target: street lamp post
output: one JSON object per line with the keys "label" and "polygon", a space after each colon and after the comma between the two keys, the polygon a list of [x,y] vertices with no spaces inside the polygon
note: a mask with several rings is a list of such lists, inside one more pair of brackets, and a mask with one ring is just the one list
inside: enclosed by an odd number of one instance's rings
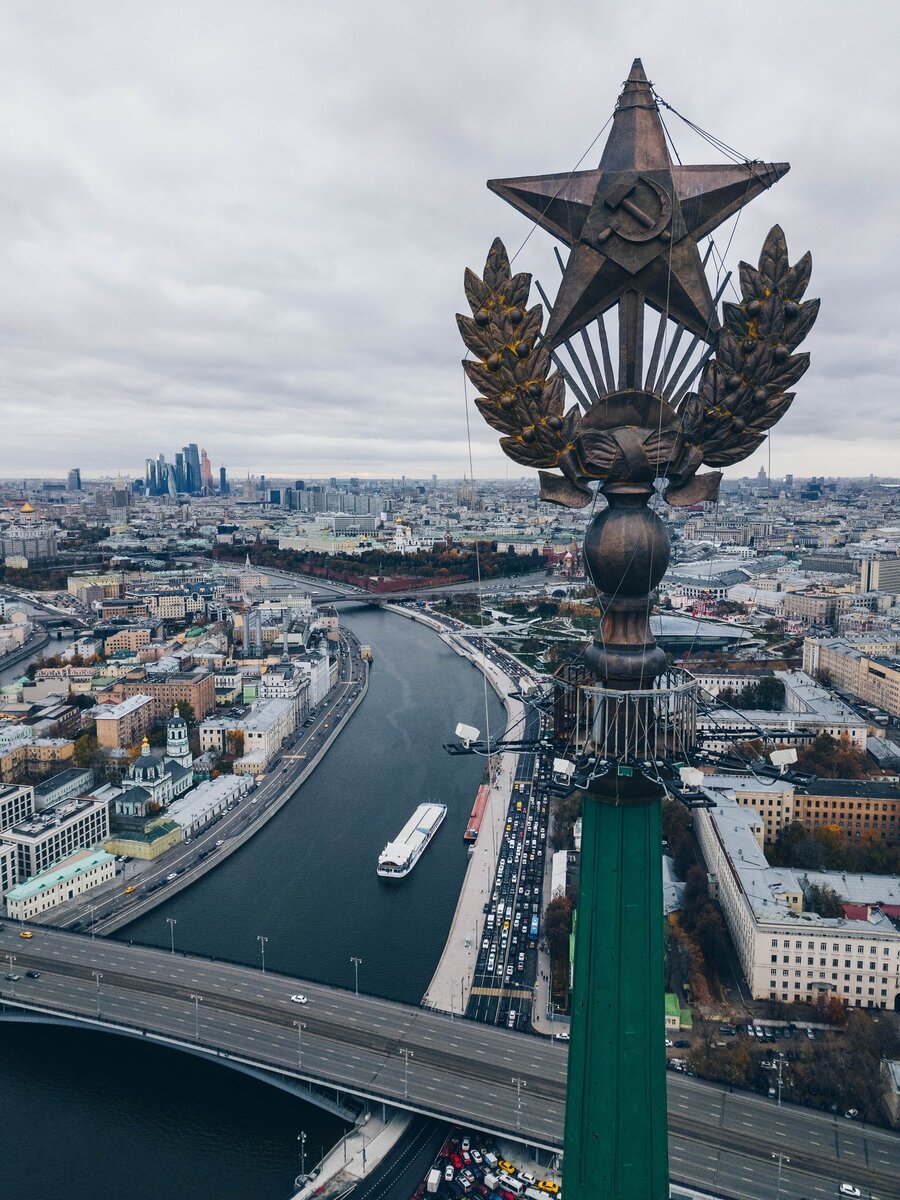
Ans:
{"label": "street lamp post", "polygon": [[189,998],[194,1002],[195,1014],[195,1041],[199,1042],[199,1004],[203,997],[197,994],[191,993]]}
{"label": "street lamp post", "polygon": [[405,1048],[401,1048],[399,1052],[404,1059],[404,1098],[408,1099],[408,1069],[409,1059],[414,1057],[414,1054],[412,1050]]}
{"label": "street lamp post", "polygon": [[261,958],[261,965],[262,971],[264,974],[266,970],[265,963],[265,949],[268,938],[262,935],[257,935],[257,940],[260,946]]}
{"label": "street lamp post", "polygon": [[174,942],[174,928],[177,923],[177,919],[173,917],[167,917],[166,920],[170,930],[170,949],[173,956],[175,951]]}
{"label": "street lamp post", "polygon": [[301,1170],[300,1174],[302,1179],[305,1179],[305,1147],[307,1136],[306,1131],[301,1131],[297,1139],[300,1144]]}
{"label": "street lamp post", "polygon": [[782,1171],[784,1163],[790,1163],[790,1158],[779,1151],[778,1153],[772,1153],[771,1157],[778,1162],[777,1184],[776,1195],[776,1200],[780,1200],[780,1195],[782,1180]]}
{"label": "street lamp post", "polygon": [[522,1088],[526,1087],[526,1081],[520,1077],[512,1077],[511,1082],[516,1085],[517,1101],[516,1124],[517,1131],[521,1126],[521,1092]]}
{"label": "street lamp post", "polygon": [[297,1021],[292,1022],[298,1031],[298,1070],[302,1070],[302,1033],[306,1026],[305,1022]]}
{"label": "street lamp post", "polygon": [[91,973],[95,980],[96,984],[96,1015],[98,1019],[101,1015],[100,1008],[100,983],[104,974],[95,968]]}
{"label": "street lamp post", "polygon": [[363,961],[360,957],[352,956],[351,958],[351,962],[354,966],[355,988],[355,995],[359,996],[358,977],[359,966],[362,965]]}
{"label": "street lamp post", "polygon": [[[14,974],[13,967],[17,957],[12,953],[8,953],[6,957],[9,965],[9,974]],[[14,998],[15,996],[15,980],[11,980],[11,993]]]}
{"label": "street lamp post", "polygon": [[96,905],[90,905],[91,921],[91,939],[94,940],[95,934],[95,919]]}
{"label": "street lamp post", "polygon": [[782,1107],[782,1092],[784,1084],[783,1077],[783,1072],[784,1060],[780,1057],[777,1064],[778,1073],[777,1086],[777,1103],[778,1107]]}

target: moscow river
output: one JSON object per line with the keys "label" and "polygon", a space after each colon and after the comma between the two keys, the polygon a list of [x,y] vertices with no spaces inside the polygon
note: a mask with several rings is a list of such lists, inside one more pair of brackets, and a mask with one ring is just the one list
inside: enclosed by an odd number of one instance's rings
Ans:
{"label": "moscow river", "polygon": [[[360,957],[360,990],[410,1003],[418,1003],[437,965],[468,859],[462,835],[485,764],[479,757],[450,758],[441,748],[461,720],[485,730],[483,676],[423,626],[379,610],[347,609],[341,618],[374,653],[369,694],[319,768],[296,796],[246,846],[193,886],[116,936],[162,946],[170,944],[166,917],[176,918],[176,948],[254,964],[259,963],[258,935],[266,936],[266,968],[345,987],[353,987],[353,956]],[[57,1195],[73,1200],[126,1196],[133,1200],[286,1200],[299,1167],[297,1134],[307,1132],[307,1165],[340,1136],[340,1121],[279,1091],[193,1058],[102,1034],[0,1025],[0,1090],[7,1119],[0,1126],[4,1193],[22,1200]],[[421,802],[434,799],[449,804],[447,819],[415,871],[402,883],[386,883],[375,876],[376,857]],[[492,733],[502,731],[503,710],[492,690],[487,701]]]}

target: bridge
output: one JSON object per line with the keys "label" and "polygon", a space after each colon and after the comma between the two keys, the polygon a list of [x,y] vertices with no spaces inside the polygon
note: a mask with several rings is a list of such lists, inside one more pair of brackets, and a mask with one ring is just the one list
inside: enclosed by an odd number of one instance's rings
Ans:
{"label": "bridge", "polygon": [[[553,1153],[561,1149],[567,1052],[562,1044],[252,968],[33,926],[31,939],[19,937],[22,927],[7,920],[0,931],[0,957],[17,980],[2,979],[0,1019],[72,1024],[167,1045],[258,1076],[344,1115],[353,1113],[352,1098],[374,1104],[383,1103],[515,1140]],[[743,1195],[767,1193],[773,1145],[791,1156],[791,1172],[802,1180],[797,1193],[812,1198],[835,1196],[836,1183],[849,1179],[883,1200],[900,1199],[900,1136],[799,1108],[779,1109],[774,1102],[685,1078],[669,1080],[669,1121],[675,1178],[683,1177],[676,1160],[684,1154],[719,1175],[722,1156],[738,1161],[744,1178],[759,1168],[757,1191],[743,1187]],[[307,997],[307,1003],[291,1001],[298,993]],[[700,1175],[691,1182],[714,1182]]]}

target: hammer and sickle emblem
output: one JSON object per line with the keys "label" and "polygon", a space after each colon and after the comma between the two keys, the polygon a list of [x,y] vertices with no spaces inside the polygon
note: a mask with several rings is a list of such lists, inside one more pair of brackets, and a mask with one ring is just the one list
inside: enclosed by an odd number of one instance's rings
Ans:
{"label": "hammer and sickle emblem", "polygon": [[616,185],[602,203],[610,214],[609,223],[597,236],[597,243],[603,243],[614,233],[627,242],[644,243],[658,237],[665,242],[669,242],[671,235],[668,228],[672,214],[672,202],[666,191],[655,181],[645,176],[636,176],[630,181],[626,180]]}

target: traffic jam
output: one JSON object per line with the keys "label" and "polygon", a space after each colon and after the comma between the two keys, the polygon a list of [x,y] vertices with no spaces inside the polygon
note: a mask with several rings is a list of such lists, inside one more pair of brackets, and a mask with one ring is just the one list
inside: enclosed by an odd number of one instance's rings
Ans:
{"label": "traffic jam", "polygon": [[[537,965],[537,953],[542,912],[542,896],[550,799],[543,786],[549,781],[541,755],[532,753],[520,755],[497,858],[497,866],[491,895],[484,907],[484,921],[473,980],[472,994],[467,1017],[520,1030],[529,1027]],[[540,714],[529,710],[525,720],[524,738],[535,743],[540,735]]]}
{"label": "traffic jam", "polygon": [[435,1195],[444,1200],[451,1200],[468,1195],[475,1197],[496,1197],[500,1200],[518,1200],[519,1196],[531,1200],[545,1200],[549,1197],[562,1197],[560,1185],[553,1180],[540,1178],[527,1169],[518,1168],[511,1162],[504,1159],[493,1140],[481,1134],[455,1133],[445,1142],[426,1179],[417,1190],[412,1200],[420,1200],[427,1195]]}

